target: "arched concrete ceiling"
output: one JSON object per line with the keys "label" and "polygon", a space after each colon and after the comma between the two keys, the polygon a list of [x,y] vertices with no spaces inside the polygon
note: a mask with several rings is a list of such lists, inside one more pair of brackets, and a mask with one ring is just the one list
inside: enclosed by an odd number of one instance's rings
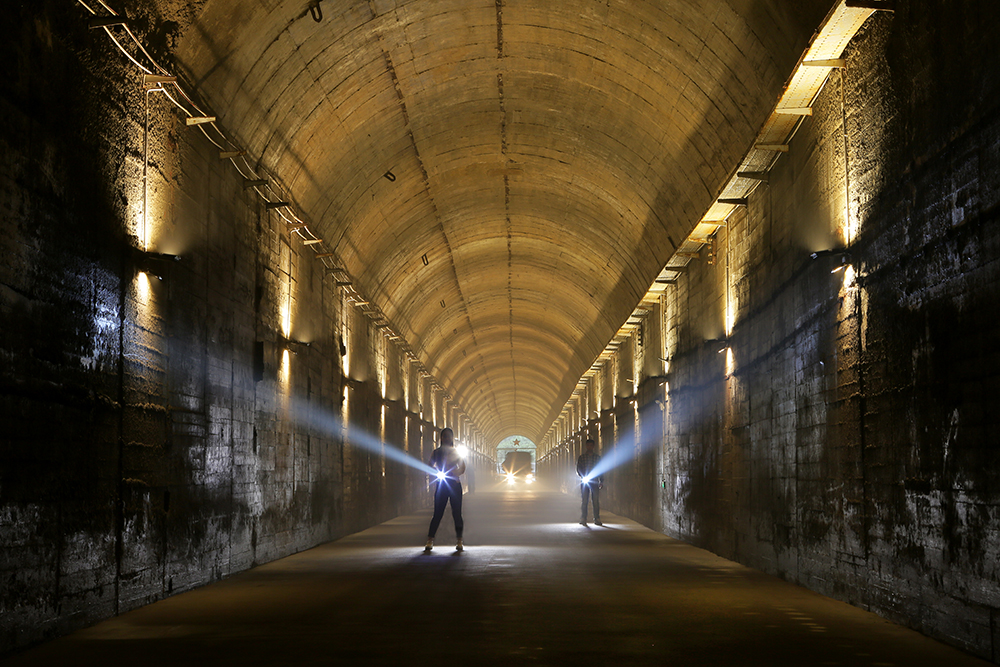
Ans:
{"label": "arched concrete ceiling", "polygon": [[832,5],[832,0],[418,0],[321,1],[322,22],[310,17],[308,0],[208,0],[199,6],[177,47],[178,60],[229,131],[283,181],[314,231],[340,256],[363,294],[378,304],[421,359],[493,442],[515,433],[538,440],[561,409],[580,377],[632,310],[681,240],[691,231],[752,142],[812,34]]}

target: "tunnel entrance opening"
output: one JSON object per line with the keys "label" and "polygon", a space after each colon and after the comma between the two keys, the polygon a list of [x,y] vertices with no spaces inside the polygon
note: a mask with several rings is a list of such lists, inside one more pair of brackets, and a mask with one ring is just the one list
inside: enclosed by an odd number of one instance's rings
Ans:
{"label": "tunnel entrance opening", "polygon": [[533,478],[535,473],[536,459],[536,444],[527,437],[516,435],[507,437],[497,445],[497,450],[498,474],[506,478],[510,481],[517,479]]}

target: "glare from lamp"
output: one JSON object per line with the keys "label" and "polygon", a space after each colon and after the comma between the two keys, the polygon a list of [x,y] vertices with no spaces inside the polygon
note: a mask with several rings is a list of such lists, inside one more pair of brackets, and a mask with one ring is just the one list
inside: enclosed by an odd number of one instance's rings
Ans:
{"label": "glare from lamp", "polygon": [[282,333],[287,338],[290,334],[290,302],[286,300],[286,301],[281,308],[281,321]]}
{"label": "glare from lamp", "polygon": [[279,379],[281,384],[284,385],[288,383],[290,376],[290,352],[287,348],[282,351],[281,365],[279,371]]}
{"label": "glare from lamp", "polygon": [[150,285],[148,275],[144,272],[139,272],[136,278],[137,282],[138,301],[141,303],[147,306],[150,292]]}
{"label": "glare from lamp", "polygon": [[856,274],[855,270],[852,265],[847,265],[845,270],[844,281],[844,288],[850,288],[854,286],[856,281]]}

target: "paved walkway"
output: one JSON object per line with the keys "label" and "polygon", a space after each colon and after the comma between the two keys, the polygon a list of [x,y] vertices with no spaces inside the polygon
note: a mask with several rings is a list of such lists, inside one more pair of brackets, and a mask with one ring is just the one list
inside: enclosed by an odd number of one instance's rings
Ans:
{"label": "paved walkway", "polygon": [[770,667],[816,665],[981,666],[989,664],[860,610],[723,559],[607,513],[604,528],[577,525],[577,499],[521,486],[470,495],[466,500],[466,552],[454,553],[449,512],[439,535],[439,547],[426,556],[422,550],[429,513],[413,514],[129,613],[3,661],[3,667],[49,665],[356,665],[443,665],[455,667],[490,665],[758,665]]}

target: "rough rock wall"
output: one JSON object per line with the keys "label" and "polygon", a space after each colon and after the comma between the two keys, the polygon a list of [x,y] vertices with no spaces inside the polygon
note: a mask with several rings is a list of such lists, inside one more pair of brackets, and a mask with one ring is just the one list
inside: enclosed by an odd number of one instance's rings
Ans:
{"label": "rough rock wall", "polygon": [[[354,437],[378,438],[421,457],[434,441],[434,428],[399,402],[383,402],[375,372],[344,380],[339,341],[348,338],[351,356],[363,363],[373,350],[390,361],[369,320],[351,307],[311,253],[243,183],[228,161],[157,92],[150,96],[148,224],[142,225],[144,94],[139,75],[101,30],[87,30],[85,13],[72,2],[6,7],[9,32],[0,45],[0,257],[0,598],[0,654],[379,522],[424,505],[427,493],[421,480],[376,453],[352,446]],[[147,42],[167,48],[171,27],[139,18],[134,23]],[[140,252],[148,235],[150,251],[181,255],[180,261],[147,258]],[[312,343],[308,347],[285,344],[285,308],[289,309],[289,337]],[[336,418],[350,415],[350,433],[336,425]]]}
{"label": "rough rock wall", "polygon": [[[994,661],[1000,661],[1000,445],[994,416],[1000,412],[1000,220],[1000,71],[986,54],[999,51],[998,17],[991,3],[902,2],[895,13],[877,13],[852,43],[845,72],[834,72],[786,154],[716,240],[717,263],[695,262],[664,299],[664,337],[671,360],[668,409],[663,423],[667,433],[651,451],[612,473],[607,495],[611,506],[654,527],[741,562],[851,602]],[[706,342],[722,324],[727,301],[735,309],[735,324],[726,344]],[[810,259],[810,253],[847,244],[851,268],[831,273],[842,261],[838,253]],[[658,503],[645,500],[650,477],[659,495]],[[631,418],[619,409],[619,424]]]}

